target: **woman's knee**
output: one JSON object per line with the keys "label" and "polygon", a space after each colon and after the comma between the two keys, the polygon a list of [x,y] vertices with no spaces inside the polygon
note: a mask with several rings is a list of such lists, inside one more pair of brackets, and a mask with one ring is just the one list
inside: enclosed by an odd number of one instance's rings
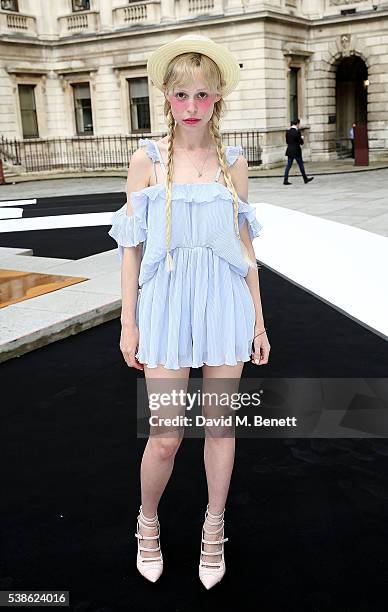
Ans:
{"label": "woman's knee", "polygon": [[158,455],[160,459],[166,459],[170,458],[175,455],[181,443],[182,439],[181,437],[177,436],[166,438],[162,438],[153,436],[155,437],[150,437],[150,442],[152,447],[154,451]]}

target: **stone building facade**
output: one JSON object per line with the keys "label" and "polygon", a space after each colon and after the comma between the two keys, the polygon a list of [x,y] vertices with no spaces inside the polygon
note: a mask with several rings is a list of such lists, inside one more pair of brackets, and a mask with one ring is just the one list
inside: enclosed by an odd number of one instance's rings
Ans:
{"label": "stone building facade", "polygon": [[0,136],[19,139],[50,139],[56,137],[127,134],[165,134],[162,94],[151,84],[146,71],[147,58],[154,48],[188,32],[201,33],[228,47],[235,55],[242,69],[241,80],[236,90],[226,98],[227,111],[222,122],[222,130],[259,133],[262,163],[267,166],[277,165],[284,160],[284,133],[293,117],[300,116],[305,135],[304,158],[314,160],[335,159],[349,148],[349,129],[353,122],[367,126],[370,161],[388,159],[388,2],[380,0],[213,0],[54,0],[0,0]]}

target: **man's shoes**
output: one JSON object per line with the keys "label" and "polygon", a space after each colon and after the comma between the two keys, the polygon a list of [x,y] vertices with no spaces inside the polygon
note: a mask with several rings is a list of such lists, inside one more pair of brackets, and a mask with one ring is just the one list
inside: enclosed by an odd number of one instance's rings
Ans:
{"label": "man's shoes", "polygon": [[287,180],[288,181],[283,181],[283,185],[292,185],[292,183],[291,183]]}
{"label": "man's shoes", "polygon": [[305,180],[304,181],[305,184],[313,180],[315,178],[313,177],[309,177]]}

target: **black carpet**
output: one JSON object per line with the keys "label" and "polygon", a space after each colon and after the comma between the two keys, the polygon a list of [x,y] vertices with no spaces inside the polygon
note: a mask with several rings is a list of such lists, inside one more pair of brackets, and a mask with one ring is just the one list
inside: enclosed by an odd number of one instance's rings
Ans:
{"label": "black carpet", "polygon": [[[0,246],[7,247],[32,249],[35,256],[71,259],[78,259],[93,255],[117,247],[116,242],[107,234],[111,226],[87,226],[85,227],[73,227],[57,229],[49,229],[2,233],[0,237]],[[97,212],[112,212],[118,210],[126,201],[125,194],[120,192],[115,193],[83,195],[62,197],[39,198],[36,205],[27,205],[23,207],[23,218],[92,213]]]}

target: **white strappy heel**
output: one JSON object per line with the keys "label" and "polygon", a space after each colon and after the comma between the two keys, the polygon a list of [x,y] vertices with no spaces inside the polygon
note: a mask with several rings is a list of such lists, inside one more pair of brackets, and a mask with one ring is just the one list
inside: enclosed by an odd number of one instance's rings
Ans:
{"label": "white strappy heel", "polygon": [[[208,511],[209,505],[208,503],[205,515],[205,519],[210,524],[214,526],[220,526],[220,528],[214,531],[209,531],[203,526],[202,531],[201,550],[199,568],[199,578],[206,588],[209,589],[222,579],[226,570],[224,554],[224,542],[228,541],[228,538],[224,538],[224,519],[223,517],[225,510],[219,515],[213,515]],[[222,544],[221,550],[214,552],[207,552],[203,550],[202,544]],[[204,537],[204,533],[213,534],[222,532],[222,537],[218,540],[206,540]],[[215,556],[216,555],[221,555],[221,561],[217,562],[204,561],[202,558],[203,555]]]}
{"label": "white strappy heel", "polygon": [[[137,518],[137,531],[134,536],[138,539],[137,562],[137,568],[143,576],[152,582],[155,582],[160,576],[163,570],[163,558],[160,546],[160,524],[156,513],[154,517],[150,518],[145,517],[142,510],[142,505],[140,505],[139,514]],[[140,524],[145,527],[158,527],[158,535],[150,536],[141,535],[139,528]],[[157,548],[148,548],[140,545],[140,540],[159,540]],[[159,551],[159,555],[156,557],[142,557],[140,551],[154,552]]]}

